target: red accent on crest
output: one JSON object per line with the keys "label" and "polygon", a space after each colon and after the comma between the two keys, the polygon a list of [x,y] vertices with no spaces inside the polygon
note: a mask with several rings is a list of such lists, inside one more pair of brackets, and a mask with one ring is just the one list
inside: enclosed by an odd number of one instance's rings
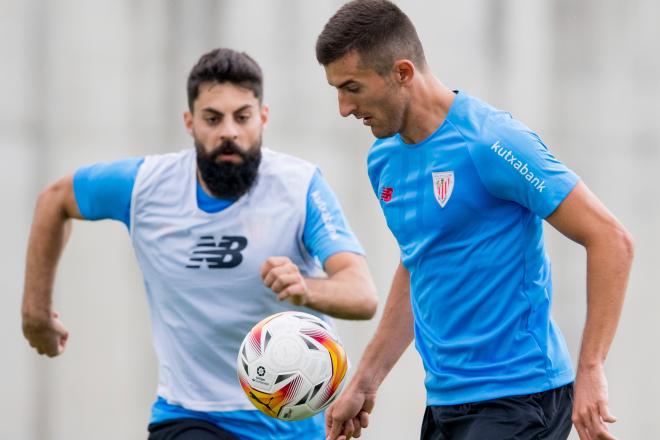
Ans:
{"label": "red accent on crest", "polygon": [[382,190],[380,199],[384,201],[384,202],[388,202],[391,201],[393,193],[393,188],[391,187],[384,187]]}

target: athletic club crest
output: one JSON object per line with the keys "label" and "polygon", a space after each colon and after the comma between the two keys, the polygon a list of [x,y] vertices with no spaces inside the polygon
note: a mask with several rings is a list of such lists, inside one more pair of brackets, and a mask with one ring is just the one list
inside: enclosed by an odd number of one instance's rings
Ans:
{"label": "athletic club crest", "polygon": [[445,172],[432,172],[434,193],[437,201],[442,208],[444,208],[451,196],[453,190],[454,184],[454,171],[449,171]]}

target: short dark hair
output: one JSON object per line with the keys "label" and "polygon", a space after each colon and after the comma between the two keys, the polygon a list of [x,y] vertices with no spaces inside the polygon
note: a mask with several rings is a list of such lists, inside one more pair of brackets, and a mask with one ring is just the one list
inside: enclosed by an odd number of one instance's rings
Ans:
{"label": "short dark hair", "polygon": [[193,105],[199,94],[199,87],[202,83],[211,82],[223,83],[228,82],[251,90],[260,103],[262,102],[263,88],[262,70],[255,60],[245,53],[225,48],[217,48],[201,56],[199,60],[192,69],[188,77],[187,84],[188,105],[191,112],[193,111]]}
{"label": "short dark hair", "polygon": [[419,68],[424,68],[426,64],[423,48],[413,24],[406,14],[393,3],[386,0],[354,0],[342,6],[326,24],[316,42],[316,55],[318,62],[325,66],[353,51],[357,52],[363,65],[372,68],[382,76],[390,70],[394,61],[403,58],[409,59]]}

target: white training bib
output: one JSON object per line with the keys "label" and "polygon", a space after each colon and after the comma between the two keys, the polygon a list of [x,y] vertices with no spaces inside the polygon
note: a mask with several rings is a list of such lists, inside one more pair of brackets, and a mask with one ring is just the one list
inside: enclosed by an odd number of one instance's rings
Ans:
{"label": "white training bib", "polygon": [[302,240],[306,211],[307,191],[316,168],[305,161],[263,148],[257,181],[246,195],[218,213],[208,213],[199,209],[196,198],[196,152],[191,148],[181,152],[147,157],[138,171],[131,202],[131,235],[137,258],[142,271],[149,302],[155,350],[159,361],[159,377],[158,394],[169,402],[197,411],[227,411],[253,408],[239,386],[235,367],[238,350],[245,335],[253,325],[268,315],[285,310],[301,310],[321,316],[318,312],[277,300],[274,292],[264,286],[260,276],[261,265],[270,256],[288,256],[306,277],[322,275],[317,263],[307,252]]}

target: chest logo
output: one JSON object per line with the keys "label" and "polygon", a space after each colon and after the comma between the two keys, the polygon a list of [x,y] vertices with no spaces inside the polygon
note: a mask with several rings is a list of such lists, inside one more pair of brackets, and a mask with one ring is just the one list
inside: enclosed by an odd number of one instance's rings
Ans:
{"label": "chest logo", "polygon": [[441,208],[444,208],[452,194],[454,186],[454,171],[447,171],[445,172],[433,172],[432,174],[434,194],[437,201]]}
{"label": "chest logo", "polygon": [[243,256],[241,251],[245,249],[248,243],[247,239],[242,236],[222,236],[219,242],[216,243],[214,235],[201,236],[192,251],[192,255],[186,268],[195,269],[201,268],[204,261],[209,269],[217,269],[232,268],[237,266],[242,262]]}
{"label": "chest logo", "polygon": [[391,201],[393,193],[393,188],[391,187],[383,187],[381,191],[380,198],[382,201],[387,202]]}

